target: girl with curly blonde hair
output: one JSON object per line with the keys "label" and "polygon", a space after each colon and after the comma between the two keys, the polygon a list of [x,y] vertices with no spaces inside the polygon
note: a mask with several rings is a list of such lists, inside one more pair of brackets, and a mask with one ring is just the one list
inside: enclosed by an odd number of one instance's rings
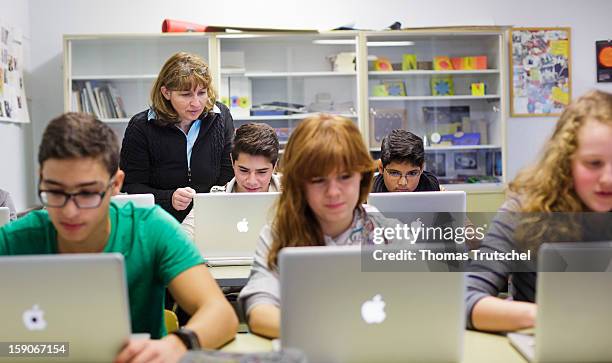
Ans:
{"label": "girl with curly blonde hair", "polygon": [[[542,155],[535,165],[522,171],[509,185],[508,199],[502,206],[498,215],[485,238],[481,250],[485,252],[496,250],[508,251],[520,247],[535,251],[544,242],[586,240],[587,230],[558,223],[557,215],[564,217],[571,213],[595,212],[606,213],[612,211],[612,94],[601,91],[591,91],[568,105],[560,117],[553,134],[545,145]],[[536,272],[513,273],[509,263],[494,264],[473,264],[474,272],[468,275],[467,312],[467,327],[489,331],[506,331],[532,327],[536,318],[535,290]],[[496,295],[507,287],[511,275],[513,301],[498,299]],[[520,214],[520,218],[508,217]]]}

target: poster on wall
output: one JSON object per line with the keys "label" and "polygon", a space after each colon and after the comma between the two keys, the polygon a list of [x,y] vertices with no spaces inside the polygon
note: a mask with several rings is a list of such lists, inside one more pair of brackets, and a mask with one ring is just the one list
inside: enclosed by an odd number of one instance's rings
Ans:
{"label": "poster on wall", "polygon": [[612,40],[602,40],[600,41],[596,41],[596,53],[597,75],[597,82],[612,82]]}
{"label": "poster on wall", "polygon": [[543,116],[558,116],[571,99],[571,71],[570,28],[512,28],[510,40],[510,64],[511,68],[510,97],[511,116],[524,116],[528,117]]}
{"label": "poster on wall", "polygon": [[9,27],[8,25],[0,21],[0,121],[4,121],[26,123],[30,122],[26,101],[23,76],[23,48],[21,32],[17,29]]}

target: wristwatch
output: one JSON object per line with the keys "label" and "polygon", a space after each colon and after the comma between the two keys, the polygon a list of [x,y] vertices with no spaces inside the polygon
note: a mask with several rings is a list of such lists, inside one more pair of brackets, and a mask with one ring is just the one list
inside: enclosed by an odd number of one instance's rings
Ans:
{"label": "wristwatch", "polygon": [[182,342],[186,346],[187,350],[197,350],[201,348],[200,343],[196,333],[189,329],[182,327],[181,328],[171,333],[177,336]]}

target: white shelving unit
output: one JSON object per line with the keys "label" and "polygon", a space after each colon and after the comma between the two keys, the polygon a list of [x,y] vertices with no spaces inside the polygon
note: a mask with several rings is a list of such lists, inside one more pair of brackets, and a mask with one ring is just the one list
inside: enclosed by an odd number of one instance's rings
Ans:
{"label": "white shelving unit", "polygon": [[[130,117],[148,107],[150,90],[165,60],[175,52],[184,51],[198,54],[208,61],[220,100],[229,106],[236,126],[249,122],[266,122],[276,129],[282,146],[299,121],[320,112],[338,114],[353,120],[360,127],[368,147],[376,157],[380,149],[380,141],[392,128],[405,128],[427,139],[426,151],[428,167],[439,174],[441,181],[450,183],[446,189],[485,190],[499,190],[505,181],[505,141],[507,58],[505,29],[492,27],[484,30],[444,29],[371,32],[359,31],[312,33],[244,33],[236,34],[212,33],[68,35],[64,36],[64,52],[65,110],[76,110],[71,91],[88,83],[93,87],[103,87],[108,84],[115,88],[124,105],[125,117],[100,117],[121,135]],[[415,54],[418,62],[432,62],[435,56],[461,57],[487,56],[485,69],[434,70],[426,69],[401,69],[403,54]],[[480,135],[478,142],[450,144],[431,144],[431,134],[436,132],[448,139],[460,122],[463,133]],[[274,102],[304,106],[299,113],[258,115],[255,106]],[[452,77],[455,94],[433,95],[431,89],[432,78]],[[404,94],[385,96],[373,93],[376,86],[401,82],[405,90]],[[355,55],[354,65],[333,69],[333,57],[350,53]],[[393,66],[393,70],[377,70],[372,59],[376,57],[387,58]],[[471,95],[471,83],[483,82],[486,86],[485,95]],[[473,179],[480,176],[489,183],[469,185],[461,183],[461,177]],[[393,114],[397,119],[381,126],[380,117]]]}
{"label": "white shelving unit", "polygon": [[[498,29],[473,31],[420,30],[408,32],[366,32],[363,47],[366,51],[367,67],[367,94],[362,102],[368,106],[362,108],[362,118],[367,118],[365,133],[373,152],[380,151],[380,143],[385,135],[395,128],[404,128],[426,139],[426,168],[436,174],[442,183],[449,183],[455,191],[475,180],[498,187],[504,183],[505,157],[505,87],[506,51],[504,30]],[[478,69],[468,61],[464,69],[444,69],[435,67],[435,60],[439,57],[446,57],[447,63],[452,63],[451,58],[475,57],[483,55],[486,64]],[[483,95],[472,94],[472,83],[484,83]],[[378,46],[367,46],[374,41]]]}
{"label": "white shelving unit", "polygon": [[[349,52],[356,54],[356,43],[357,31],[330,36],[334,39],[353,44],[316,44],[323,35],[315,34],[261,34],[257,37],[234,35],[230,37],[219,37],[220,71],[221,78],[220,94],[229,106],[237,126],[247,122],[265,122],[275,128],[282,144],[287,140],[292,131],[301,120],[319,111],[343,115],[358,122],[358,109],[359,105],[358,90],[358,74],[353,64],[351,69],[334,69],[330,57],[338,53]],[[274,103],[292,105],[295,112],[275,115],[274,107],[269,106]]]}
{"label": "white shelving unit", "polygon": [[[186,34],[173,34],[161,36],[157,34],[140,34],[66,35],[64,38],[65,110],[79,111],[78,103],[83,104],[83,99],[76,100],[77,95],[72,95],[73,91],[81,92],[82,88],[89,84],[92,91],[106,89],[107,94],[104,106],[102,99],[95,96],[87,102],[95,101],[98,108],[105,106],[106,114],[97,116],[103,121],[111,124],[121,137],[129,119],[135,114],[146,109],[150,103],[149,98],[150,90],[164,62],[173,54],[179,51],[185,51],[198,54],[207,60],[209,56],[209,36],[203,33],[188,33]],[[115,101],[120,102],[125,117],[107,117],[111,114],[119,115],[118,107],[110,104],[110,88],[114,89],[116,96]]]}

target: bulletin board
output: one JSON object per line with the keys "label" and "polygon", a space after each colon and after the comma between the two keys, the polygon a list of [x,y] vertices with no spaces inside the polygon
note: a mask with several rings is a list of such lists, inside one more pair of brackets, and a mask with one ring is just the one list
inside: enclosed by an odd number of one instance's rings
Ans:
{"label": "bulletin board", "polygon": [[510,28],[510,65],[511,69],[510,100],[511,116],[516,117],[559,116],[571,99],[571,67],[570,28]]}
{"label": "bulletin board", "polygon": [[26,98],[23,75],[24,70],[23,46],[21,33],[18,29],[12,28],[0,20],[0,121],[22,123],[28,123],[30,120],[26,102]]}

